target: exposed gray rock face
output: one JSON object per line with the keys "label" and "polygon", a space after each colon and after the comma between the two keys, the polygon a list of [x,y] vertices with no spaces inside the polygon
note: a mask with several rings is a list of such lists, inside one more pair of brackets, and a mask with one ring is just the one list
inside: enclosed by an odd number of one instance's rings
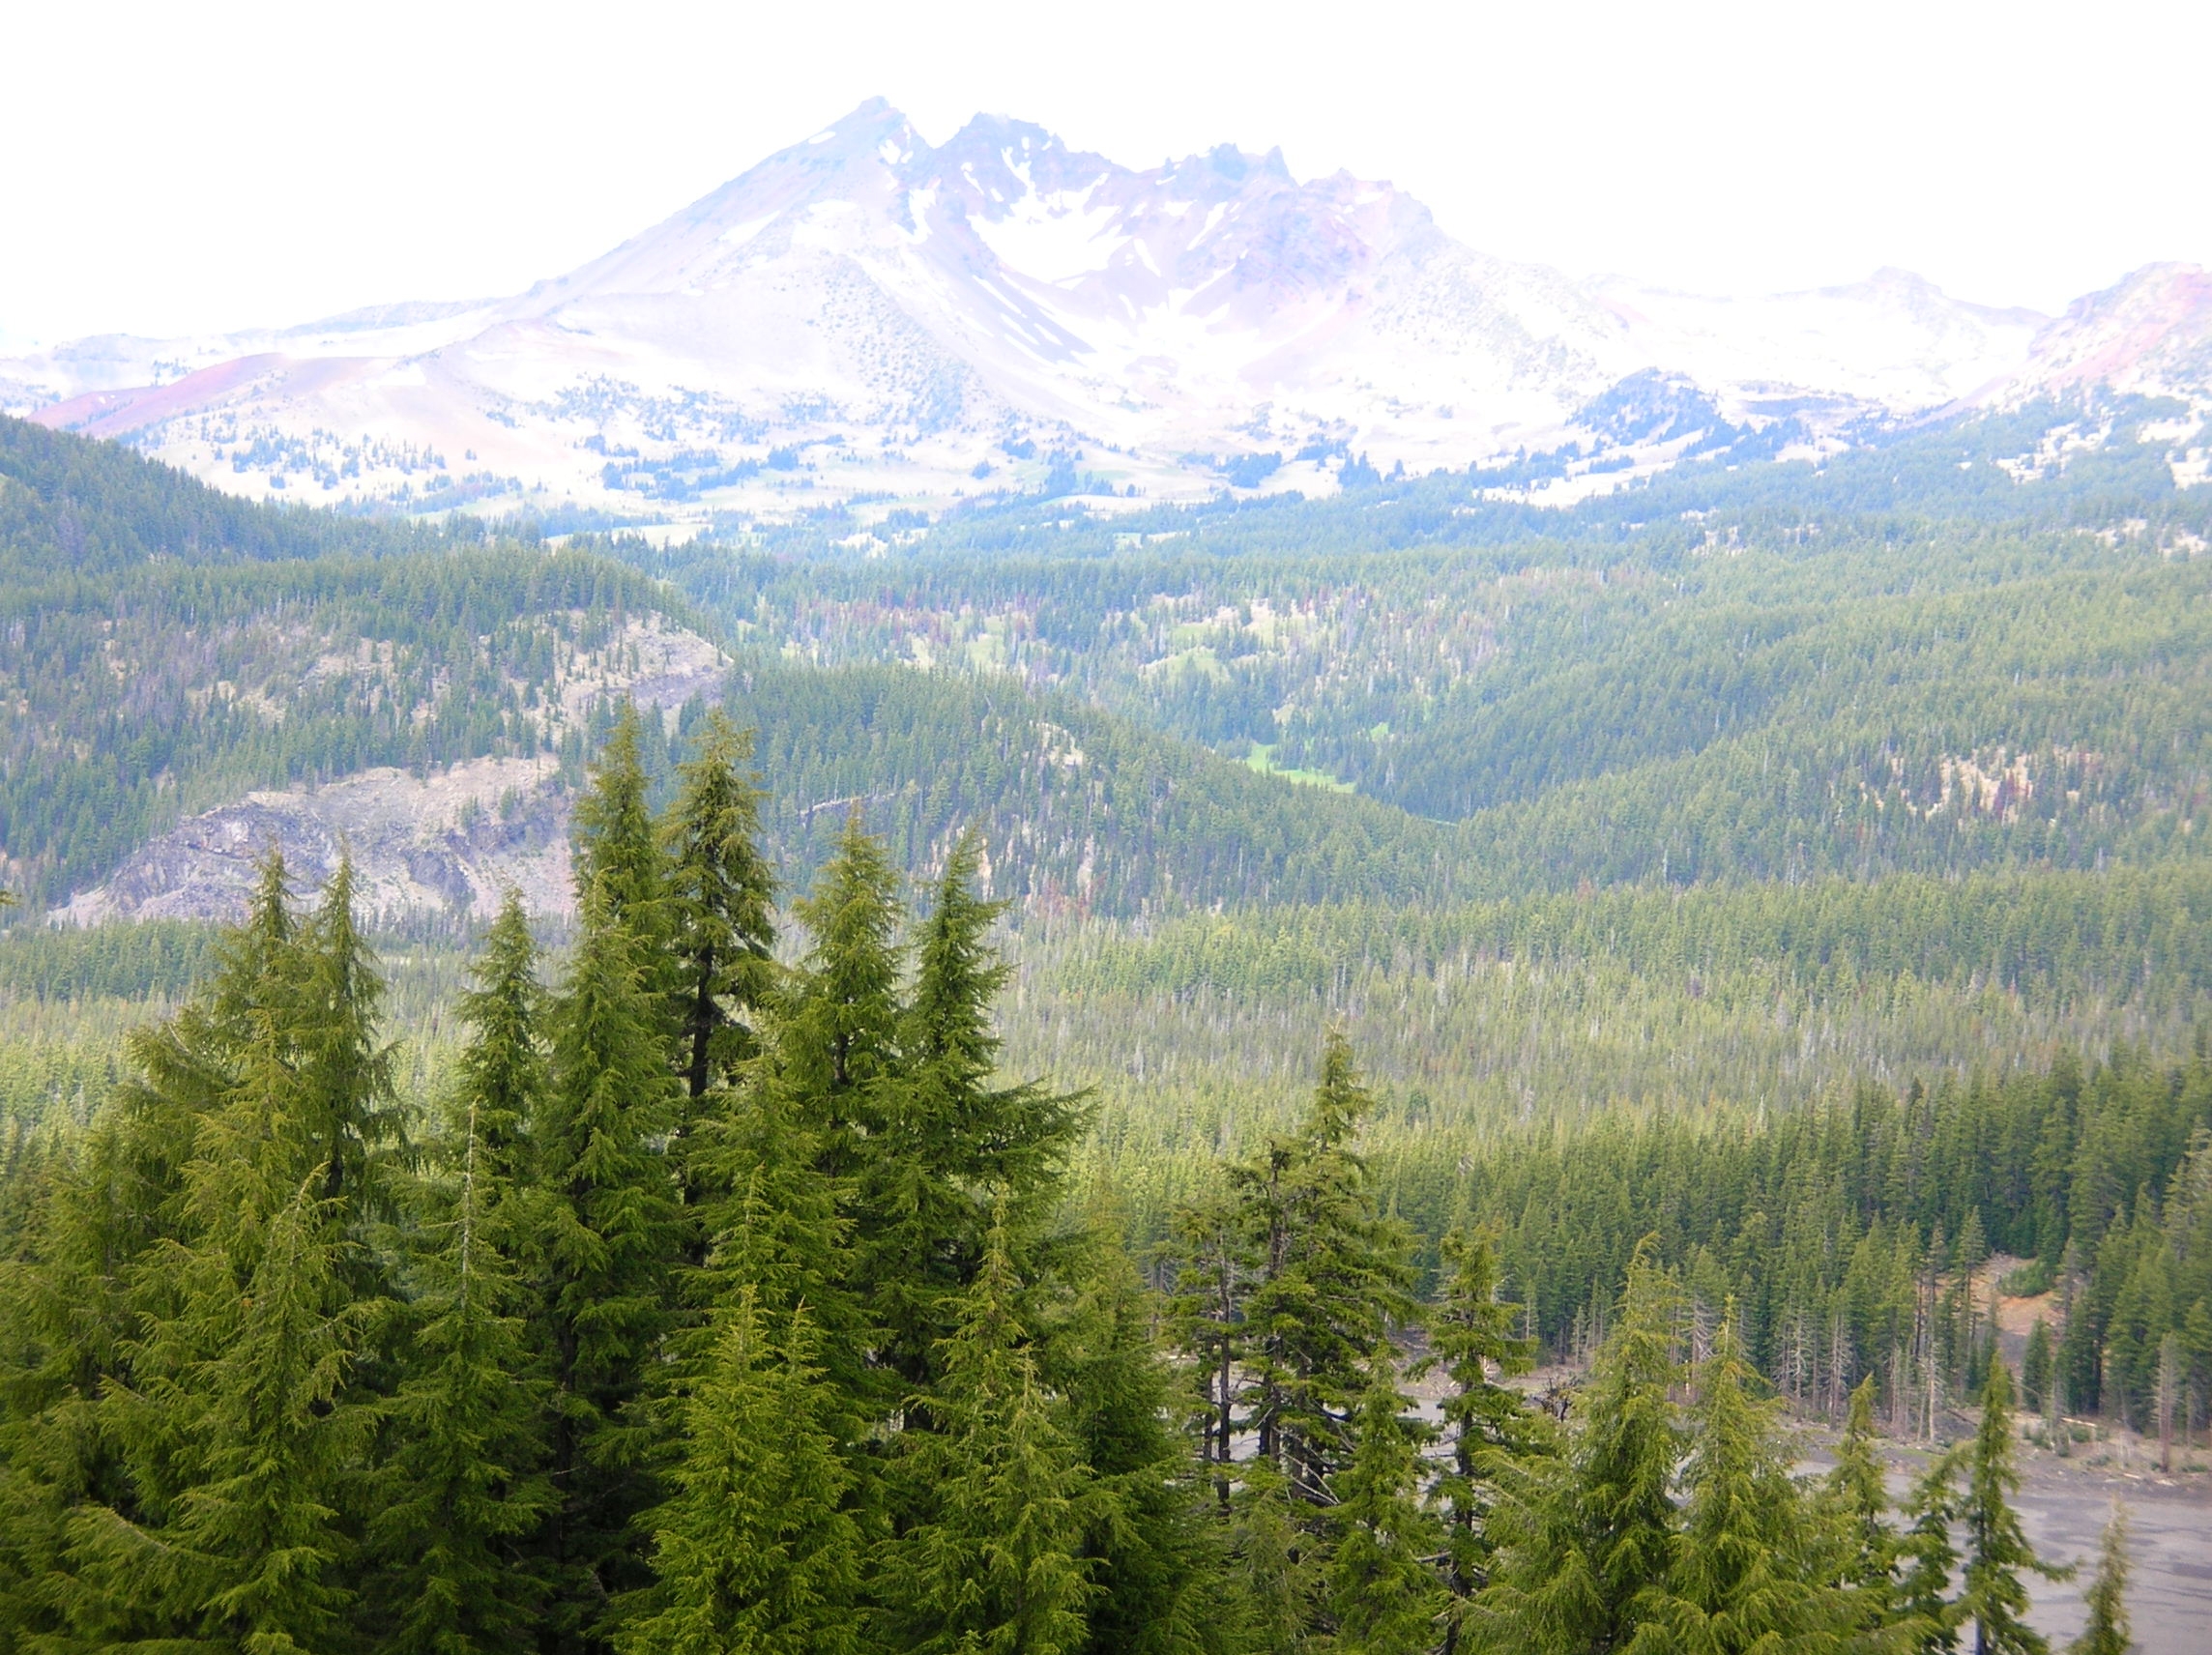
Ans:
{"label": "exposed gray rock face", "polygon": [[352,853],[364,917],[381,925],[438,915],[487,918],[513,886],[534,914],[564,915],[570,912],[568,828],[572,800],[550,758],[477,760],[419,777],[392,768],[367,770],[319,788],[262,792],[183,822],[131,856],[104,885],[78,894],[52,915],[56,922],[88,925],[111,919],[178,918],[230,920],[239,916],[254,883],[257,862],[272,847],[280,852],[296,885],[311,890],[329,877],[343,853]]}
{"label": "exposed gray rock face", "polygon": [[[534,757],[485,757],[419,775],[391,767],[367,769],[318,787],[261,790],[186,820],[136,850],[105,882],[49,912],[50,922],[84,926],[113,919],[187,918],[229,921],[242,915],[259,859],[273,847],[280,852],[297,889],[314,890],[351,851],[364,918],[384,927],[427,919],[489,918],[512,886],[534,915],[565,917],[572,912],[568,840],[572,797],[549,753]],[[597,649],[570,655],[537,707],[540,740],[546,747],[584,724],[595,702],[623,697],[669,721],[693,697],[717,698],[731,662],[713,644],[655,615],[632,619]]]}

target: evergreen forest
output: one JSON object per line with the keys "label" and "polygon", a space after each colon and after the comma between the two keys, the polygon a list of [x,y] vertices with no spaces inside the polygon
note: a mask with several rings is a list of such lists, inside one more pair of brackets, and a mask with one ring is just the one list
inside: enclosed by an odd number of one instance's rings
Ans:
{"label": "evergreen forest", "polygon": [[[2132,433],[2164,405],[2081,410],[2103,438],[2039,472],[2015,461],[2051,409],[1911,432],[1817,465],[1700,462],[1566,510],[1515,498],[1541,471],[1361,478],[1332,500],[1231,499],[1092,518],[1048,497],[919,519],[846,507],[673,545],[524,522],[371,520],[234,502],[119,447],[0,421],[0,1651],[1331,1652],[2041,1652],[2029,1597],[2075,1561],[2029,1546],[2017,1499],[2031,1469],[2131,1435],[2186,1466],[2212,1422],[2212,509]],[[218,808],[385,773],[420,784],[485,761],[529,765],[535,792],[420,830],[420,847],[567,848],[557,897],[400,912],[353,854],[215,842]],[[111,915],[196,857],[250,870],[251,897],[230,917]],[[2078,1586],[2098,1654],[2129,1648],[2125,1521]],[[679,654],[693,687],[651,698]]]}

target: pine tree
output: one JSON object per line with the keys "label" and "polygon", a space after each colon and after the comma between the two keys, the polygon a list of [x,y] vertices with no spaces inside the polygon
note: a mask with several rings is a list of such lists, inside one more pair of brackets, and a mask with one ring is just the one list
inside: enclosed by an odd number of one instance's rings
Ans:
{"label": "pine tree", "polygon": [[1525,1477],[1492,1519],[1500,1543],[1493,1560],[1492,1583],[1477,1597],[1465,1624],[1483,1647],[1544,1655],[1624,1647],[1658,1608],[1674,1563],[1681,1521],[1670,1492],[1682,1444],[1670,1394],[1680,1374],[1673,1346],[1678,1294],[1654,1259],[1649,1237],[1632,1257],[1616,1321],[1577,1402],[1567,1454],[1561,1462]]}
{"label": "pine tree", "polygon": [[2029,1545],[2010,1501],[2020,1489],[2010,1371],[2002,1360],[1993,1363],[1981,1396],[1982,1415],[1967,1462],[1967,1486],[1960,1516],[1966,1531],[1963,1591],[1958,1605],[1961,1620],[1973,1626],[1972,1655],[2046,1655],[2048,1642],[2023,1620],[2029,1597],[2019,1574],[2023,1568],[2056,1580],[2071,1572],[2042,1564]]}
{"label": "pine tree", "polygon": [[2030,1330],[2023,1354],[2021,1385],[2023,1404],[2028,1410],[2038,1412],[2043,1410],[2049,1398],[2053,1369],[2053,1351],[2048,1322],[2039,1318]]}
{"label": "pine tree", "polygon": [[2128,1524],[2125,1508],[2115,1499],[2103,1534],[2098,1569],[2086,1596],[2087,1621],[2083,1631],[2069,1646],[2069,1655],[2128,1655],[2134,1646],[2125,1599],[2129,1571],[2127,1551]]}
{"label": "pine tree", "polygon": [[626,700],[620,707],[586,791],[577,800],[573,816],[576,837],[573,874],[579,910],[595,891],[610,920],[634,938],[658,989],[672,984],[664,946],[671,933],[667,869],[649,806],[650,784],[643,764],[643,729],[635,704]]}
{"label": "pine tree", "polygon": [[1053,1327],[1041,1354],[1050,1387],[1065,1396],[1069,1431],[1093,1490],[1084,1504],[1084,1556],[1095,1590],[1087,1614],[1089,1655],[1188,1655],[1224,1646],[1225,1607],[1215,1537],[1194,1511],[1187,1445],[1175,1429],[1176,1382],[1153,1335],[1157,1308],[1105,1213],[1093,1210],[1083,1253],[1065,1274],[1074,1298]]}
{"label": "pine tree", "polygon": [[761,792],[741,769],[751,757],[752,737],[738,731],[719,709],[709,714],[695,756],[681,768],[681,791],[662,832],[674,950],[682,965],[675,1004],[687,1095],[696,1105],[715,1079],[755,1049],[750,1021],[765,1003],[774,979],[774,877],[759,847]]}
{"label": "pine tree", "polygon": [[372,1155],[394,1134],[398,1107],[391,1073],[391,1054],[377,1036],[384,986],[371,952],[356,922],[354,875],[350,855],[342,856],[299,941],[299,1002],[293,1021],[300,1049],[297,1056],[304,1124],[325,1167],[324,1197],[329,1200],[348,1199],[350,1211],[358,1217],[385,1216],[391,1209]]}
{"label": "pine tree", "polygon": [[1677,1646],[1727,1655],[1795,1646],[1844,1633],[1862,1613],[1846,1589],[1817,1579],[1819,1560],[1811,1512],[1790,1473],[1790,1457],[1775,1421],[1777,1402],[1753,1396],[1755,1380],[1730,1321],[1723,1323],[1710,1359],[1699,1368],[1694,1445],[1683,1478],[1686,1495],[1681,1535],[1656,1619],[1670,1628]]}
{"label": "pine tree", "polygon": [[910,1433],[905,1463],[897,1468],[911,1507],[921,1516],[892,1541],[877,1573],[891,1645],[929,1655],[983,1650],[995,1655],[1074,1655],[1086,1642],[1085,1609],[1093,1592],[1081,1548],[1091,1480],[1054,1398],[1046,1392],[1015,1306],[1019,1289],[1003,1223],[992,1228],[975,1280],[959,1301],[959,1319],[925,1413],[937,1429]]}
{"label": "pine tree", "polygon": [[1366,1358],[1394,1323],[1409,1321],[1414,1314],[1406,1238],[1400,1227],[1377,1214],[1367,1165],[1350,1146],[1373,1102],[1357,1077],[1349,1044],[1333,1031],[1325,1041],[1321,1079],[1305,1122],[1296,1136],[1270,1138],[1262,1158],[1229,1169],[1230,1187],[1262,1263],[1243,1308],[1244,1398],[1259,1455],[1281,1468],[1293,1497],[1310,1504],[1326,1503],[1326,1475],[1344,1452],[1343,1414],[1364,1388]]}
{"label": "pine tree", "polygon": [[1962,1509],[1958,1482],[1961,1456],[1956,1448],[1936,1456],[1916,1482],[1905,1507],[1907,1527],[1898,1541],[1901,1565],[1895,1597],[1896,1616],[1909,1631],[1913,1647],[1927,1655],[1944,1655],[1956,1649],[1963,1610],[1948,1596],[1959,1556],[1952,1536]]}
{"label": "pine tree", "polygon": [[653,1357],[673,1325],[673,1276],[684,1236],[676,1184],[660,1147],[676,1117],[677,1084],[664,1036],[663,1001],[651,985],[638,940],[619,921],[609,894],[596,883],[587,888],[567,980],[551,1011],[552,1058],[541,1128],[532,1131],[536,1159],[530,1267],[538,1285],[533,1338],[548,1357],[555,1395],[547,1469],[561,1497],[542,1537],[557,1608],[553,1648],[578,1648],[618,1594],[642,1582],[637,1517],[654,1499],[652,1432],[635,1407],[644,1399]]}
{"label": "pine tree", "polygon": [[1416,1375],[1441,1365],[1452,1384],[1441,1407],[1451,1454],[1450,1470],[1438,1479],[1434,1495],[1445,1512],[1446,1581],[1455,1605],[1443,1640],[1444,1655],[1452,1655],[1459,1641],[1459,1614],[1466,1602],[1486,1582],[1491,1541],[1486,1525],[1499,1479],[1517,1461],[1551,1448],[1545,1420],[1528,1408],[1519,1391],[1499,1381],[1531,1371],[1535,1356],[1535,1343],[1512,1331],[1524,1307],[1501,1298],[1495,1229],[1458,1229],[1445,1237],[1441,1250],[1448,1271],[1441,1295],[1428,1318],[1431,1355],[1415,1369]]}
{"label": "pine tree", "polygon": [[853,1480],[830,1423],[837,1410],[822,1374],[810,1361],[811,1331],[802,1309],[785,1318],[783,1338],[772,1340],[753,1289],[744,1287],[716,1320],[713,1357],[700,1383],[681,1403],[682,1452],[671,1477],[675,1493],[653,1514],[655,1587],[639,1596],[631,1620],[615,1640],[623,1655],[847,1655],[859,1650],[860,1530],[843,1501]]}
{"label": "pine tree", "polygon": [[387,1409],[394,1441],[370,1536],[392,1564],[378,1583],[394,1630],[386,1646],[401,1655],[479,1655],[533,1648],[546,1583],[524,1543],[552,1511],[553,1490],[542,1469],[548,1383],[524,1336],[527,1297],[517,1260],[527,1239],[523,1204],[515,1183],[518,1156],[543,1094],[544,1069],[537,1034],[539,1001],[533,944],[516,897],[510,892],[460,1004],[474,1035],[460,1055],[447,1140],[451,1189],[435,1195],[440,1213],[423,1231],[433,1249],[424,1257],[409,1370]]}
{"label": "pine tree", "polygon": [[824,1171],[839,1180],[853,1179],[861,1172],[867,1138],[883,1126],[884,1089],[899,1073],[899,982],[904,959],[897,939],[902,916],[894,874],[883,845],[863,832],[857,811],[850,817],[809,895],[795,903],[795,912],[811,936],[782,1039],[783,1059],[793,1094],[801,1101],[810,1124],[821,1132]]}
{"label": "pine tree", "polygon": [[993,1087],[999,1043],[991,1004],[1010,971],[989,946],[987,933],[1003,906],[979,900],[973,888],[979,842],[965,834],[952,852],[916,943],[916,981],[897,1032],[901,1068],[895,1082],[879,1087],[878,1122],[859,1177],[859,1288],[886,1334],[882,1359],[911,1387],[927,1386],[939,1347],[950,1330],[948,1306],[974,1277],[987,1223],[984,1191],[997,1204],[1007,1234],[1023,1237],[1059,1191],[1061,1176],[1080,1120],[1072,1101],[1033,1086]]}
{"label": "pine tree", "polygon": [[1353,1444],[1349,1460],[1329,1480],[1335,1502],[1329,1514],[1330,1554],[1327,1565],[1327,1600],[1338,1646],[1364,1655],[1418,1655],[1434,1646],[1450,1597],[1429,1559],[1442,1548],[1442,1524],[1424,1507],[1420,1433],[1403,1415],[1395,1349],[1383,1341],[1369,1358],[1369,1381],[1352,1421]]}
{"label": "pine tree", "polygon": [[1846,1425],[1835,1448],[1836,1465],[1823,1483],[1822,1503],[1840,1553],[1835,1576],[1868,1596],[1876,1619],[1886,1619],[1893,1606],[1898,1545],[1887,1520],[1890,1503],[1882,1463],[1875,1444],[1874,1415],[1877,1379],[1871,1374],[1851,1392]]}

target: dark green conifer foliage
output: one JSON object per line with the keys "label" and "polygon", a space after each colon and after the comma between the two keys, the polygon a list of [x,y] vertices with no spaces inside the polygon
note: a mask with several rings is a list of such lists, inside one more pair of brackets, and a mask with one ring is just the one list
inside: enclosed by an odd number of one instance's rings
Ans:
{"label": "dark green conifer foliage", "polygon": [[1378,1345],[1369,1361],[1369,1379],[1352,1419],[1353,1445],[1350,1458],[1329,1481],[1335,1503],[1329,1514],[1328,1607],[1338,1647],[1364,1655],[1419,1655],[1435,1647],[1450,1595],[1431,1561],[1444,1546],[1443,1524],[1424,1506],[1421,1445],[1425,1433],[1405,1416],[1395,1349],[1386,1341]]}
{"label": "dark green conifer foliage", "polygon": [[1900,1563],[1896,1601],[1899,1611],[1907,1618],[1915,1649],[1937,1655],[1957,1648],[1961,1611],[1949,1594],[1959,1556],[1952,1533],[1962,1509],[1959,1487],[1960,1452],[1954,1449],[1935,1457],[1916,1482],[1904,1509],[1907,1526],[1899,1539]]}
{"label": "dark green conifer foliage", "polygon": [[2020,1488],[2010,1370],[2000,1359],[1992,1363],[1981,1395],[1982,1414],[1967,1461],[1967,1484],[1959,1515],[1965,1530],[1963,1587],[1957,1611],[1963,1623],[1972,1625],[1971,1655],[2044,1655],[2049,1643],[2022,1619],[2030,1600],[2020,1573],[2024,1570],[2062,1580],[2071,1571],[2042,1564],[2027,1541],[2011,1502]]}
{"label": "dark green conifer foliage", "polygon": [[525,1335],[528,1294],[517,1262],[528,1239],[525,1205],[515,1183],[518,1154],[544,1092],[535,947],[516,898],[510,891],[460,1004],[474,1034],[456,1061],[459,1086],[449,1107],[442,1186],[430,1192],[419,1288],[409,1312],[415,1327],[407,1373],[387,1408],[394,1443],[381,1475],[370,1537],[390,1564],[378,1580],[393,1655],[485,1655],[533,1647],[546,1584],[526,1542],[552,1510],[553,1491],[542,1470],[549,1383]]}
{"label": "dark green conifer foliage", "polygon": [[1071,1655],[1085,1646],[1087,1605],[1093,1593],[1082,1549],[1086,1507],[1095,1495],[1059,1401],[1047,1392],[1016,1309],[1020,1291],[1003,1224],[992,1227],[975,1282],[958,1303],[958,1321],[926,1410],[936,1430],[909,1433],[899,1476],[919,1518],[889,1543],[877,1574],[889,1645],[926,1655]]}
{"label": "dark green conifer foliage", "polygon": [[2021,1385],[2023,1404],[2031,1412],[2042,1412],[2049,1398],[2053,1370],[2053,1349],[2048,1322],[2039,1318],[2030,1330],[2023,1354]]}
{"label": "dark green conifer foliage", "polygon": [[1151,1332],[1156,1306],[1117,1236],[1094,1215],[1088,1249],[1075,1273],[1076,1296],[1049,1341],[1050,1380],[1067,1399],[1069,1429],[1096,1491],[1085,1504],[1084,1554],[1096,1591],[1089,1609],[1086,1649],[1095,1655],[1188,1655],[1223,1647],[1226,1611],[1214,1533],[1201,1525],[1193,1507],[1188,1446],[1175,1428],[1176,1383]]}
{"label": "dark green conifer foliage", "polygon": [[1485,1648],[1547,1655],[1624,1648],[1655,1611],[1675,1565],[1680,1521],[1670,1490],[1683,1444],[1670,1394],[1680,1374],[1674,1347],[1678,1292],[1657,1264],[1648,1238],[1632,1258],[1615,1325],[1576,1403],[1567,1455],[1556,1467],[1545,1467],[1492,1517],[1501,1544],[1493,1560],[1492,1584],[1479,1595],[1466,1624]]}
{"label": "dark green conifer foliage", "polygon": [[979,846],[972,834],[956,843],[916,940],[916,979],[897,1031],[901,1065],[897,1083],[880,1088],[878,1120],[859,1182],[859,1288],[887,1335],[881,1358],[911,1387],[926,1386],[952,1323],[951,1304],[975,1277],[993,1202],[1011,1247],[1032,1234],[1059,1190],[1064,1162],[1081,1120],[1073,1102],[1033,1085],[992,1086],[1000,1044],[990,1007],[1010,972],[986,940],[1003,905],[982,901],[974,890]]}
{"label": "dark green conifer foliage", "polygon": [[1239,1386],[1237,1369],[1244,1339],[1243,1304],[1260,1266],[1261,1254],[1244,1222],[1243,1207],[1232,1192],[1214,1188],[1180,1205],[1173,1215],[1171,1240],[1177,1265],[1173,1293],[1167,1305],[1168,1333],[1175,1349],[1182,1353],[1197,1405],[1194,1420],[1201,1465],[1209,1468],[1217,1515],[1226,1519],[1230,1512]]}
{"label": "dark green conifer foliage", "polygon": [[761,791],[742,768],[751,759],[752,740],[718,710],[710,712],[693,757],[681,768],[681,790],[663,830],[673,947],[681,964],[675,1005],[687,1095],[695,1105],[721,1074],[755,1050],[754,1018],[769,997],[774,978],[773,873],[759,848]]}
{"label": "dark green conifer foliage", "polygon": [[1294,1498],[1282,1474],[1267,1462],[1254,1461],[1243,1468],[1242,1486],[1234,1502],[1230,1551],[1236,1593],[1237,1644],[1251,1655],[1288,1655],[1310,1646],[1309,1636],[1324,1611],[1326,1583],[1324,1554],[1310,1535],[1310,1506]]}
{"label": "dark green conifer foliage", "polygon": [[537,1156],[531,1265],[539,1294],[533,1336],[548,1359],[555,1394],[548,1468],[559,1497],[544,1537],[560,1617],[556,1647],[573,1647],[618,1594],[639,1584],[633,1520],[654,1498],[652,1432],[645,1417],[630,1410],[645,1396],[653,1361],[673,1322],[672,1277],[685,1235],[676,1184],[661,1147],[677,1115],[678,1084],[668,1057],[663,1000],[652,983],[642,945],[600,883],[586,886],[574,950],[563,988],[552,1008],[552,1056],[542,1123],[532,1135]]}
{"label": "dark green conifer foliage", "polygon": [[301,937],[297,1059],[305,1125],[325,1166],[325,1199],[349,1198],[349,1209],[359,1217],[384,1216],[390,1202],[373,1156],[395,1133],[398,1109],[391,1075],[391,1056],[379,1033],[384,985],[354,912],[355,883],[350,855],[343,854]]}
{"label": "dark green conifer foliage", "polygon": [[650,782],[644,768],[640,715],[633,702],[624,701],[601,751],[588,788],[577,800],[573,816],[576,840],[573,874],[579,910],[595,889],[610,919],[635,939],[651,985],[662,992],[673,990],[672,961],[666,951],[671,933],[668,871],[649,804]]}
{"label": "dark green conifer foliage", "polygon": [[2087,1620],[2082,1633],[2069,1645],[2069,1655],[2128,1655],[2134,1646],[2125,1598],[2129,1572],[2127,1547],[2129,1526],[2125,1508],[2116,1499],[2102,1537],[2098,1569],[2086,1595]]}
{"label": "dark green conifer foliage", "polygon": [[1723,1322],[1711,1357],[1699,1367],[1693,1450],[1685,1469],[1683,1524],[1658,1619],[1677,1647],[1725,1655],[1747,1655],[1756,1650],[1811,1646],[1871,1617],[1872,1605],[1817,1577],[1821,1563],[1812,1510],[1790,1473],[1790,1454],[1777,1424],[1778,1402],[1754,1395],[1759,1382],[1746,1360],[1732,1322]]}
{"label": "dark green conifer foliage", "polygon": [[1413,1318],[1408,1241],[1401,1227],[1378,1214],[1367,1165],[1351,1146],[1374,1101],[1360,1083],[1348,1041],[1332,1031],[1324,1044],[1321,1079],[1299,1133],[1269,1139],[1261,1158],[1231,1167],[1228,1176],[1242,1229],[1259,1254],[1258,1276],[1243,1304],[1243,1385],[1247,1426],[1256,1433],[1258,1454],[1281,1469],[1294,1498],[1312,1504],[1327,1503],[1326,1477],[1346,1449],[1342,1420],[1365,1387],[1367,1358],[1392,1326]]}
{"label": "dark green conifer foliage", "polygon": [[904,957],[897,936],[902,917],[895,874],[882,843],[865,834],[856,811],[837,839],[834,854],[819,872],[811,893],[793,905],[810,939],[782,1050],[792,1088],[823,1135],[824,1168],[837,1178],[854,1178],[861,1171],[864,1139],[882,1126],[883,1089],[899,1072],[898,991]]}
{"label": "dark green conifer foliage", "polygon": [[684,1448],[671,1475],[675,1493],[653,1514],[655,1587],[639,1595],[630,1622],[615,1640],[623,1655],[856,1655],[859,1648],[858,1601],[862,1534],[843,1500],[853,1479],[830,1423],[839,1410],[822,1372],[810,1362],[811,1331],[803,1310],[780,1318],[782,1338],[772,1340],[754,1290],[744,1286],[715,1320],[713,1354],[699,1382],[681,1404]]}
{"label": "dark green conifer foliage", "polygon": [[1501,1298],[1495,1231],[1485,1228],[1456,1230],[1444,1238],[1441,1251],[1447,1271],[1440,1297],[1427,1318],[1431,1354],[1414,1372],[1441,1367],[1452,1386],[1441,1404],[1444,1435],[1451,1450],[1449,1467],[1437,1481],[1433,1495],[1444,1514],[1445,1581],[1455,1603],[1442,1640],[1446,1655],[1459,1645],[1459,1608],[1486,1582],[1491,1543],[1486,1524],[1499,1476],[1510,1472],[1513,1462],[1551,1449],[1545,1418],[1529,1409],[1519,1391],[1499,1381],[1529,1372],[1535,1360],[1535,1343],[1513,1332],[1523,1307]]}
{"label": "dark green conifer foliage", "polygon": [[261,895],[207,1015],[172,1031],[166,1052],[205,1108],[186,1104],[190,1148],[177,1175],[173,1236],[149,1253],[134,1285],[144,1332],[125,1352],[129,1374],[108,1382],[99,1407],[123,1463],[113,1500],[81,1507],[72,1523],[78,1601],[148,1637],[211,1637],[268,1651],[325,1646],[347,1621],[356,1594],[341,1568],[355,1551],[347,1490],[373,1425],[372,1408],[354,1383],[364,1330],[385,1315],[353,1234],[364,1179],[334,1196],[331,1158],[365,1168],[364,1133],[374,1118],[375,1065],[333,1059],[332,1024],[370,1051],[375,973],[349,927],[324,917],[294,941],[281,919],[281,871],[272,859]]}
{"label": "dark green conifer foliage", "polygon": [[687,1332],[681,1343],[688,1350],[711,1350],[714,1317],[725,1319],[743,1293],[774,1326],[804,1308],[815,1352],[854,1422],[863,1416],[875,1400],[865,1359],[876,1336],[852,1292],[849,1240],[852,1227],[841,1186],[821,1170],[821,1132],[810,1124],[781,1064],[781,1033],[771,1024],[766,1051],[744,1064],[734,1084],[709,1094],[713,1108],[701,1118],[690,1164],[702,1186],[722,1192],[703,1209],[711,1245],[703,1266],[688,1273],[687,1297],[713,1313],[703,1336]]}

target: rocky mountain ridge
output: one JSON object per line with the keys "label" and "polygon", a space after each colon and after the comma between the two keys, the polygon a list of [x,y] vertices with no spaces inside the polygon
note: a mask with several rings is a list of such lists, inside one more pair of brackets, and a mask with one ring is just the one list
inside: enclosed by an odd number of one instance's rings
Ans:
{"label": "rocky mountain ridge", "polygon": [[1738,428],[1776,427],[1808,455],[1872,424],[2101,387],[2183,397],[2198,420],[2212,405],[2212,276],[2191,266],[2151,266],[2055,318],[1962,303],[1909,273],[1883,271],[1860,284],[1749,300],[1717,300],[1495,259],[1456,241],[1403,190],[1345,174],[1299,181],[1280,158],[1225,147],[1140,172],[1079,150],[1028,122],[980,116],[937,148],[880,99],[759,164],[597,260],[507,300],[387,305],[303,327],[200,340],[91,339],[0,364],[0,402],[56,425],[129,440],[229,490],[314,502],[379,501],[407,509],[573,501],[637,517],[698,516],[716,508],[772,517],[852,495],[933,505],[1004,489],[1171,500],[1236,485],[1328,493],[1351,455],[1422,472],[1581,445],[1624,449],[1645,467],[1674,457],[1644,434],[1609,432],[1586,412],[1639,374],[1681,379]]}

